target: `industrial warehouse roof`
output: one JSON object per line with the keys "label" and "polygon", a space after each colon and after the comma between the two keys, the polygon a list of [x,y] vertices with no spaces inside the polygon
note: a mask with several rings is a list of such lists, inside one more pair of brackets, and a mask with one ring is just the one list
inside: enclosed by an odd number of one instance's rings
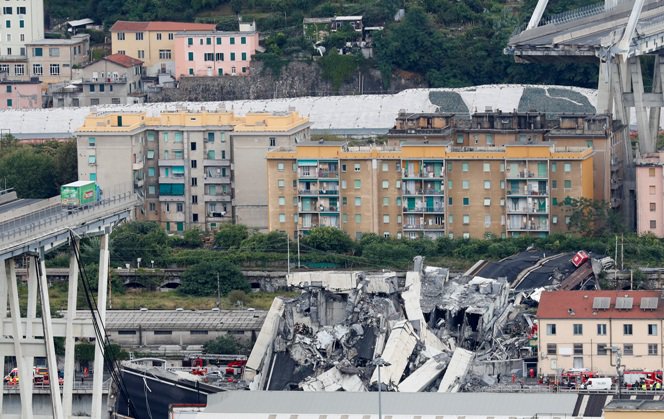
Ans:
{"label": "industrial warehouse roof", "polygon": [[[577,394],[521,393],[440,393],[434,392],[406,393],[382,392],[382,412],[384,416],[397,415],[403,418],[428,415],[497,416],[533,417],[538,414],[555,414],[562,417],[571,417],[577,400]],[[356,415],[376,413],[377,405],[377,395],[373,392],[291,392],[268,391],[234,392],[231,391],[208,395],[208,406],[204,413],[255,414],[255,418],[267,417],[267,414],[320,415],[333,415],[337,414]],[[206,414],[197,416],[203,418]]]}
{"label": "industrial warehouse roof", "polygon": [[[252,310],[225,310],[215,311],[209,310],[201,311],[151,310],[147,311],[135,310],[109,310],[106,314],[106,320],[105,327],[110,330],[127,329],[136,329],[140,327],[147,330],[156,329],[179,330],[260,330],[266,315],[266,311]],[[76,317],[83,318],[90,317],[90,312],[79,310]]]}
{"label": "industrial warehouse roof", "polygon": [[[514,110],[527,111],[534,109],[554,115],[563,112],[595,112],[596,90],[571,87],[508,85],[487,85],[458,89],[409,89],[396,94],[288,98],[265,100],[245,100],[218,102],[189,102],[155,103],[136,105],[112,105],[95,107],[100,111],[146,112],[157,115],[160,111],[181,109],[202,110],[226,110],[241,116],[253,112],[264,112],[287,111],[291,108],[310,120],[314,132],[352,135],[357,134],[384,134],[393,127],[400,111],[413,113],[437,111],[455,113],[458,117],[474,112],[484,112],[488,108],[510,112]],[[0,125],[17,138],[24,139],[45,137],[54,138],[57,134],[63,137],[71,137],[82,125],[85,117],[92,112],[90,107],[49,109],[0,111]]]}
{"label": "industrial warehouse roof", "polygon": [[605,290],[599,291],[582,291],[548,291],[541,294],[539,305],[537,313],[538,318],[551,319],[606,319],[610,318],[635,319],[664,319],[664,304],[661,300],[662,291],[626,291],[622,290],[612,291]]}

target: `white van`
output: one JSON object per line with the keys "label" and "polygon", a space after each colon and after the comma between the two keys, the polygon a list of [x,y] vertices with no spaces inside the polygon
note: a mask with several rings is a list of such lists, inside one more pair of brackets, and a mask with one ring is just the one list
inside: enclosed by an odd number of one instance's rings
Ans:
{"label": "white van", "polygon": [[590,390],[611,390],[613,382],[611,378],[605,377],[592,377],[587,380],[582,387],[583,389]]}

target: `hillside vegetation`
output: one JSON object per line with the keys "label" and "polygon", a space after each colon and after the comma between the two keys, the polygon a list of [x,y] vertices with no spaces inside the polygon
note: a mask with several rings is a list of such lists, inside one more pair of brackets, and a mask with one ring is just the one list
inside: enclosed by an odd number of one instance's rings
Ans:
{"label": "hillside vegetation", "polygon": [[[324,72],[323,76],[338,83],[361,71],[380,69],[387,84],[391,73],[399,72],[419,80],[421,85],[433,87],[455,87],[496,83],[544,83],[596,87],[597,66],[576,64],[540,65],[514,63],[512,57],[503,55],[502,51],[510,35],[529,19],[537,0],[364,0],[346,1],[324,0],[107,0],[46,0],[46,13],[51,25],[67,19],[91,17],[109,27],[115,20],[181,20],[215,22],[221,30],[236,29],[238,15],[245,21],[255,20],[259,31],[265,36],[266,53],[257,56],[277,72],[287,60],[311,60],[313,47],[303,39],[302,22],[303,17],[327,17],[337,15],[363,15],[365,26],[384,26],[384,31],[375,38],[375,58],[366,60],[358,54],[338,56],[333,47],[344,44],[346,35],[343,30],[327,39],[326,45],[328,53],[318,61],[321,67],[335,70]],[[550,0],[546,14],[553,14],[589,4],[583,0]],[[401,7],[406,10],[405,18],[398,23],[392,18]]]}

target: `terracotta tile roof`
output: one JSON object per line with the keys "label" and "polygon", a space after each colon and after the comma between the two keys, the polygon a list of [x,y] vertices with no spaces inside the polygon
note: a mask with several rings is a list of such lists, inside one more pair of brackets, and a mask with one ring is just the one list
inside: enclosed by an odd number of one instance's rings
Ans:
{"label": "terracotta tile roof", "polygon": [[[600,291],[548,291],[541,294],[537,317],[543,319],[593,319],[597,318],[628,319],[649,319],[653,318],[664,319],[664,302],[661,291],[645,291],[604,290]],[[657,303],[656,309],[641,309],[642,298],[655,298]],[[616,308],[618,298],[632,298],[631,308]],[[607,309],[593,309],[594,303],[597,308],[602,306],[600,301],[594,299],[599,297],[610,298]],[[655,300],[649,300],[644,304],[653,303]]]}
{"label": "terracotta tile roof", "polygon": [[137,59],[124,54],[113,54],[102,58],[104,59],[127,68],[134,66],[143,64],[143,61]]}
{"label": "terracotta tile roof", "polygon": [[148,22],[126,21],[116,21],[111,28],[111,32],[119,32],[126,31],[130,32],[145,31],[166,31],[170,32],[187,31],[196,31],[215,30],[217,25],[213,24],[196,23],[180,22],[175,22],[153,21]]}

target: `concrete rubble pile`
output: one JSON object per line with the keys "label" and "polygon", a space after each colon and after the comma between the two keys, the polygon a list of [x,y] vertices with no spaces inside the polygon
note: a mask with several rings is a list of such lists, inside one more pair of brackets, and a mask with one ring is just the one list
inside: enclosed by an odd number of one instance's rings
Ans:
{"label": "concrete rubble pile", "polygon": [[[249,381],[251,390],[359,391],[375,390],[379,385],[384,390],[408,392],[428,391],[451,392],[462,391],[479,380],[486,385],[494,384],[488,374],[509,373],[510,360],[520,357],[519,349],[526,344],[526,330],[532,325],[509,300],[509,286],[505,280],[461,276],[450,280],[448,269],[423,266],[423,258],[416,257],[413,269],[400,281],[394,272],[371,274],[360,272],[299,272],[288,275],[288,285],[303,290],[299,297],[291,299],[275,299],[245,368],[245,380]],[[374,361],[380,357],[385,362],[378,372]]]}

